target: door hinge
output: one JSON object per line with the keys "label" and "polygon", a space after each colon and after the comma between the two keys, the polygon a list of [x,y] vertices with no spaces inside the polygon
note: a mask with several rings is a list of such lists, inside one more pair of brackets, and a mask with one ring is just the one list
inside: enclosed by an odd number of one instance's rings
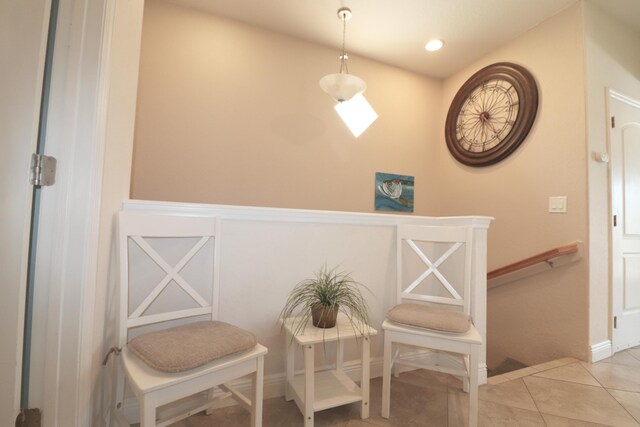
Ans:
{"label": "door hinge", "polygon": [[613,226],[616,227],[617,227],[617,215],[614,215],[613,218]]}
{"label": "door hinge", "polygon": [[614,128],[615,128],[615,116],[611,116],[611,127]]}
{"label": "door hinge", "polygon": [[30,184],[37,186],[52,186],[55,182],[56,165],[57,161],[56,158],[34,153],[31,158],[30,175]]}
{"label": "door hinge", "polygon": [[613,322],[614,326],[614,329],[617,328],[617,316],[614,316]]}

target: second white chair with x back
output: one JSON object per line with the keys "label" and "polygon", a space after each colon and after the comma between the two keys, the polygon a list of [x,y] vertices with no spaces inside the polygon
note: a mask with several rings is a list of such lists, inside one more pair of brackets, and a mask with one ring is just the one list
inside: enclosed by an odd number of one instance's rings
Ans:
{"label": "second white chair with x back", "polygon": [[[469,426],[476,427],[478,417],[478,361],[482,338],[474,326],[471,317],[471,286],[473,238],[473,229],[469,227],[439,227],[401,224],[397,229],[397,305],[390,310],[383,324],[384,338],[382,416],[386,418],[390,417],[391,383],[391,373],[394,368],[397,375],[399,365],[432,370],[451,374],[463,378],[465,390],[469,390]],[[400,350],[405,346],[413,350],[411,357],[405,357]],[[423,350],[422,360],[414,360],[416,350]],[[407,276],[417,278],[409,283]],[[460,355],[457,360],[453,354]]]}

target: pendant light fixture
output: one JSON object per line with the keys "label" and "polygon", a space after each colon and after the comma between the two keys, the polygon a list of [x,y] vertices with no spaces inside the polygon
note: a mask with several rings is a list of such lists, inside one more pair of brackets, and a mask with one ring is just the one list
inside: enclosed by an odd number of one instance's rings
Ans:
{"label": "pendant light fixture", "polygon": [[376,120],[378,116],[362,94],[367,88],[366,83],[360,78],[348,73],[347,63],[348,57],[345,46],[346,26],[346,21],[350,20],[352,16],[352,11],[348,8],[344,7],[339,9],[337,13],[338,17],[343,23],[342,52],[340,56],[340,68],[339,73],[330,74],[323,77],[319,82],[321,89],[337,102],[335,109],[338,114],[356,138]]}
{"label": "pendant light fixture", "polygon": [[339,102],[347,101],[356,95],[365,91],[367,86],[365,82],[360,78],[348,73],[347,63],[348,57],[345,46],[346,26],[346,22],[352,18],[352,11],[348,8],[344,7],[339,9],[337,13],[338,17],[343,23],[342,53],[340,56],[340,66],[339,73],[329,74],[320,79],[319,84],[322,89],[335,100]]}

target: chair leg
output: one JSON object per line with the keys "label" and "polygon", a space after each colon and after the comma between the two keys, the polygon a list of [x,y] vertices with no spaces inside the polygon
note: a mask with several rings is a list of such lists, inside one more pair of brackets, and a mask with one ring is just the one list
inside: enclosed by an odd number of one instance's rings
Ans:
{"label": "chair leg", "polygon": [[[463,366],[467,371],[468,374],[470,372],[471,360],[470,353],[468,354],[463,356],[462,360]],[[462,382],[462,388],[465,393],[469,393],[469,375],[468,375],[464,377],[460,377],[460,378]]]}
{"label": "chair leg", "polygon": [[478,369],[479,363],[478,348],[476,346],[470,351],[469,360],[469,427],[476,427],[478,422]]}
{"label": "chair leg", "polygon": [[[400,364],[394,363],[393,366],[393,374],[395,378],[398,378],[400,373]],[[398,346],[397,345],[395,351],[393,355],[393,360],[397,361],[400,353],[400,347]]]}
{"label": "chair leg", "polygon": [[[119,412],[123,413],[124,403],[124,398],[126,385],[126,381],[121,359],[120,357],[117,357],[115,362],[116,366],[115,368],[116,372],[115,389],[115,407],[114,409],[116,413]],[[109,367],[114,365],[108,365]]]}
{"label": "chair leg", "polygon": [[384,342],[383,367],[382,403],[382,407],[381,414],[383,418],[389,418],[390,414],[390,384],[391,380],[392,344],[389,333],[385,333]]}
{"label": "chair leg", "polygon": [[[207,398],[211,401],[213,400],[214,396],[215,388],[210,388],[212,389],[207,390]],[[206,415],[211,415],[213,412],[213,406],[210,406],[205,412]]]}
{"label": "chair leg", "polygon": [[139,397],[140,411],[140,427],[156,427],[156,409],[154,403],[150,399],[146,399],[143,397]]}
{"label": "chair leg", "polygon": [[262,427],[263,393],[264,371],[264,358],[262,356],[257,359],[256,364],[257,364],[256,371],[252,376],[252,394],[251,417],[251,427]]}

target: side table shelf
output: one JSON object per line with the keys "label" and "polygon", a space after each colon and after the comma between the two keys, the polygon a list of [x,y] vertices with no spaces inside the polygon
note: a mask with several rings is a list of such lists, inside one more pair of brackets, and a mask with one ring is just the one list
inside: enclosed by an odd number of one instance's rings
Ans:
{"label": "side table shelf", "polygon": [[[283,322],[286,333],[286,371],[285,396],[288,401],[294,399],[304,417],[304,427],[314,427],[314,413],[325,409],[361,401],[361,419],[369,418],[370,337],[377,334],[376,330],[367,325],[364,336],[358,331],[354,330],[345,316],[339,316],[337,326],[333,328],[323,329],[307,325],[303,333],[293,335],[291,319],[284,319]],[[343,342],[347,339],[357,339],[362,347],[362,364],[361,387],[357,384],[343,372]],[[315,345],[328,342],[336,342],[336,369],[315,372]],[[295,375],[295,353],[297,348],[302,348],[304,357],[304,373]]]}
{"label": "side table shelf", "polygon": [[[361,388],[347,376],[344,372],[334,370],[314,372],[314,396],[313,411],[315,412],[342,405],[363,400]],[[295,400],[299,407],[304,407],[304,395],[305,379],[303,374],[295,375],[291,385]]]}

